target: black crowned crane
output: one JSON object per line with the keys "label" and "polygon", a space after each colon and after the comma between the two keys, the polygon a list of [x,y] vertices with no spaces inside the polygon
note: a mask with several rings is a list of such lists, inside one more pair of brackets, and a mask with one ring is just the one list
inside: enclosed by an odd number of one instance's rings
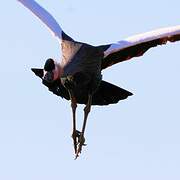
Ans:
{"label": "black crowned crane", "polygon": [[[32,68],[32,71],[42,79],[42,83],[46,86],[55,94],[71,101],[71,105],[73,117],[73,130],[72,135],[76,159],[81,152],[83,144],[85,146],[85,141],[84,134],[88,115],[91,109],[91,105],[107,105],[116,103],[120,100],[126,99],[127,97],[132,95],[132,93],[102,80],[102,70],[107,68],[117,63],[128,60],[134,57],[142,56],[147,50],[158,45],[166,44],[168,42],[174,42],[180,40],[180,25],[161,29],[130,37],[124,40],[119,41],[119,42],[106,45],[94,46],[74,40],[65,33],[53,17],[43,8],[33,0],[17,0],[21,3],[40,19],[51,31],[57,38],[61,46],[62,54],[62,58],[56,63],[51,57],[46,61],[43,69]],[[82,130],[78,131],[76,128],[76,112],[77,104],[85,104],[84,113],[84,120]]]}

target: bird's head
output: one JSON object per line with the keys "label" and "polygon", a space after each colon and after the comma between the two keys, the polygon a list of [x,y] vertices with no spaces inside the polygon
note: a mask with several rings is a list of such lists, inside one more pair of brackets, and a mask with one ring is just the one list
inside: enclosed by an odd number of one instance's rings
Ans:
{"label": "bird's head", "polygon": [[53,59],[50,58],[46,60],[44,67],[43,74],[43,78],[42,76],[43,81],[50,83],[58,79],[60,75],[60,70],[58,69],[60,69],[58,65]]}

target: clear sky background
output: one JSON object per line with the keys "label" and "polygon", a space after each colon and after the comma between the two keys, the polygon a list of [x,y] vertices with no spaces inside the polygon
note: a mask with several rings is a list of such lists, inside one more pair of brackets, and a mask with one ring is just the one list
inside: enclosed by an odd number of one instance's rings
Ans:
{"label": "clear sky background", "polygon": [[[109,81],[134,93],[132,97],[115,105],[103,107],[93,106],[87,126],[86,137],[87,144],[78,160],[74,160],[72,141],[70,136],[72,120],[70,103],[52,94],[42,85],[40,80],[30,71],[30,67],[42,67],[49,56],[59,60],[61,54],[57,39],[53,38],[45,26],[16,0],[11,1],[2,1],[0,8],[0,20],[1,24],[0,33],[0,65],[0,153],[0,179],[5,180],[84,180],[114,179],[133,180],[180,180],[180,174],[180,75],[180,43],[169,44],[165,46],[151,49],[142,57],[116,65],[103,72],[103,79]],[[41,5],[50,11],[60,24],[66,33],[76,40],[98,45],[118,41],[131,35],[163,27],[180,24],[180,0],[153,0],[149,1],[139,0],[134,1],[130,0],[123,1],[115,0],[108,1],[100,0],[92,0],[88,1],[80,0],[57,0],[49,1],[37,0]],[[78,126],[80,130],[83,117],[83,106],[78,107]]]}

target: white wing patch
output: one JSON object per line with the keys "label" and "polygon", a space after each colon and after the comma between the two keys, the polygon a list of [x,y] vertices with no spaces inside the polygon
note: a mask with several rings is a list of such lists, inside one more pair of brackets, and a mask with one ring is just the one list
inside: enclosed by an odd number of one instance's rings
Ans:
{"label": "white wing patch", "polygon": [[135,45],[143,43],[154,40],[161,38],[167,38],[167,39],[172,36],[176,35],[180,35],[180,25],[172,27],[158,29],[153,31],[148,32],[141,34],[137,34],[139,35],[132,36],[124,40],[119,41],[119,42],[112,44],[110,46],[104,53],[104,57],[108,56],[110,54],[121,50],[128,47],[135,46]]}
{"label": "white wing patch", "polygon": [[62,38],[62,30],[58,23],[56,21],[50,13],[48,12],[35,1],[33,0],[16,0],[19,1],[21,3],[27,8],[36,16],[48,27],[55,37],[56,36],[60,41]]}

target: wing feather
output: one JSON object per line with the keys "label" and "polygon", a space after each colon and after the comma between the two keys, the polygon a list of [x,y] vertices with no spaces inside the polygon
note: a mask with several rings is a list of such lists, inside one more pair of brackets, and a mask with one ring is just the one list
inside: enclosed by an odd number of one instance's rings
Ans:
{"label": "wing feather", "polygon": [[19,1],[21,3],[27,8],[37,17],[48,27],[55,37],[56,36],[60,41],[62,38],[62,34],[63,32],[60,26],[50,13],[48,12],[35,1],[33,0],[16,0]]}
{"label": "wing feather", "polygon": [[180,25],[178,26],[171,27],[159,29],[141,34],[130,37],[117,43],[114,43],[109,45],[105,45],[104,58],[102,62],[102,69],[104,69],[114,64],[131,59],[131,58],[141,56],[149,49],[152,47],[156,47],[158,45],[162,45],[167,43],[168,41],[171,42],[179,41],[180,39]]}

